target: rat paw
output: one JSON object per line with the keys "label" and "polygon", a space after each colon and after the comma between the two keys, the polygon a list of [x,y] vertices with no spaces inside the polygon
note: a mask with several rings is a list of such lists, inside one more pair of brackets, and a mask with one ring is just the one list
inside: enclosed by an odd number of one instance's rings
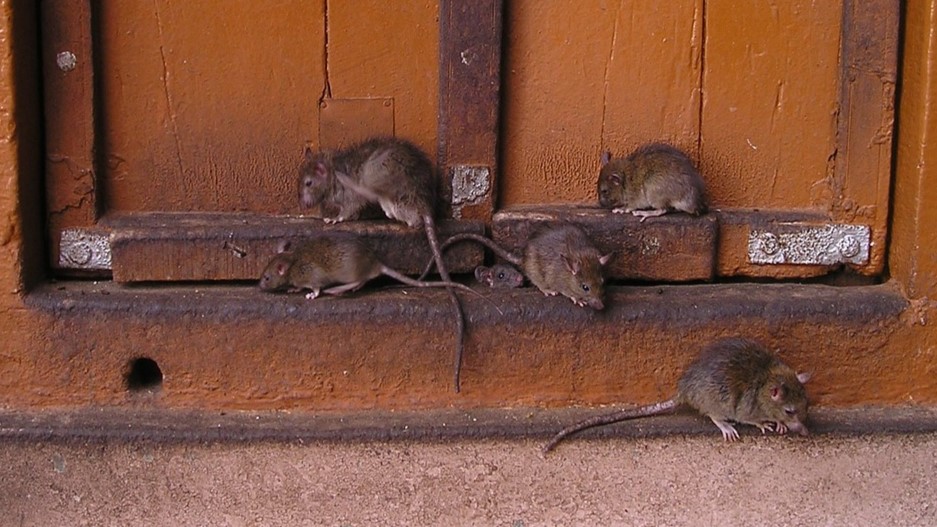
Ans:
{"label": "rat paw", "polygon": [[775,430],[773,422],[765,422],[756,425],[761,431],[763,435],[767,432],[773,431]]}
{"label": "rat paw", "polygon": [[314,289],[305,295],[305,298],[309,300],[313,300],[317,298],[320,294],[320,290],[316,289]]}
{"label": "rat paw", "polygon": [[779,434],[784,434],[788,431],[788,427],[783,423],[781,422],[777,422],[775,427],[775,431]]}
{"label": "rat paw", "polygon": [[617,207],[612,209],[612,212],[616,214],[622,214],[633,213],[632,209],[624,207]]}
{"label": "rat paw", "polygon": [[653,209],[649,210],[635,210],[630,213],[636,217],[640,217],[640,223],[642,223],[649,217],[656,217],[661,216],[667,213],[667,209]]}
{"label": "rat paw", "polygon": [[739,439],[739,435],[737,431],[733,425],[726,421],[724,421],[711,417],[710,418],[716,425],[721,431],[725,441],[731,442]]}

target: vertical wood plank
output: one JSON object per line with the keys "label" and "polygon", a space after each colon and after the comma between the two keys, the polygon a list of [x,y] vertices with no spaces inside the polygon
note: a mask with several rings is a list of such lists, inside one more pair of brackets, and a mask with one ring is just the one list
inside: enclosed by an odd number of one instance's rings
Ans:
{"label": "vertical wood plank", "polygon": [[49,253],[51,267],[58,268],[60,234],[64,229],[93,227],[98,215],[100,186],[95,163],[96,147],[95,141],[94,68],[91,7],[89,0],[52,0],[41,2],[42,51],[41,55],[44,84],[44,114],[46,147],[45,164],[46,198],[50,248]]}
{"label": "vertical wood plank", "polygon": [[729,0],[706,0],[705,38],[701,135],[702,171],[708,182],[711,200],[718,207],[825,209],[824,196],[828,192],[835,142],[842,5],[841,1],[812,2],[807,0],[740,2]]}
{"label": "vertical wood plank", "polygon": [[497,153],[499,138],[499,115],[501,66],[502,0],[442,0],[440,4],[439,135],[438,159],[444,182],[444,195],[450,195],[453,215],[460,218],[490,221],[495,207],[499,171]]}
{"label": "vertical wood plank", "polygon": [[622,156],[641,143],[660,140],[674,142],[696,157],[700,107],[700,81],[703,19],[702,0],[686,2],[660,2],[588,0],[574,3],[516,0],[507,4],[504,104],[503,192],[502,207],[524,204],[575,202],[596,203],[595,187],[602,150],[607,148]]}
{"label": "vertical wood plank", "polygon": [[898,38],[900,3],[896,0],[844,0],[839,103],[840,108],[837,125],[836,158],[830,209],[833,219],[844,222],[869,224],[872,228],[872,247],[869,264],[859,269],[863,274],[872,275],[881,273],[884,267],[888,226],[893,134],[895,115],[895,87],[897,75]]}
{"label": "vertical wood plank", "polygon": [[299,212],[295,182],[304,144],[318,144],[318,102],[326,85],[325,0],[252,1],[248,0],[204,0],[197,2],[152,1],[94,2],[100,132],[101,166],[105,184],[105,206],[108,212],[172,211],[177,212],[229,212],[248,211],[281,214]]}
{"label": "vertical wood plank", "polygon": [[328,27],[327,71],[331,90],[330,96],[335,99],[386,98],[393,100],[393,133],[414,142],[426,150],[432,158],[436,155],[438,118],[437,107],[439,84],[439,0],[412,0],[390,4],[384,0],[328,0],[326,4]]}

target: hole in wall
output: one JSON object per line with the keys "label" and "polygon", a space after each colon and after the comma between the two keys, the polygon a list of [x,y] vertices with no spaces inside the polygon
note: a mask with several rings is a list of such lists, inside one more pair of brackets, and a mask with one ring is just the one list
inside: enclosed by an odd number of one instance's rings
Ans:
{"label": "hole in wall", "polygon": [[148,391],[152,391],[160,388],[163,380],[163,374],[159,366],[155,360],[141,356],[130,361],[126,378],[126,385],[128,390],[132,392]]}

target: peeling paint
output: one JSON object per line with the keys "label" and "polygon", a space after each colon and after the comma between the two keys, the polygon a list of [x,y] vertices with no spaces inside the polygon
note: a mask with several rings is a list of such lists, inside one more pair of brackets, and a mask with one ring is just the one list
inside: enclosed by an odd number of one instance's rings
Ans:
{"label": "peeling paint", "polygon": [[457,165],[450,168],[450,175],[452,186],[452,196],[451,201],[453,205],[461,205],[478,203],[482,201],[489,195],[490,187],[490,167],[480,166]]}

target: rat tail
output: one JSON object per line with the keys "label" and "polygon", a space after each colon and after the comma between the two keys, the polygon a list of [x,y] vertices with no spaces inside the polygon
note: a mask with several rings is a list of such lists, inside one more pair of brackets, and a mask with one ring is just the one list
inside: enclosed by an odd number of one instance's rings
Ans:
{"label": "rat tail", "polygon": [[[448,286],[447,291],[456,313],[456,343],[454,373],[454,389],[456,393],[460,393],[460,385],[461,367],[464,348],[465,321],[461,303],[452,286]],[[424,228],[442,281],[454,285],[443,260],[434,219],[431,213],[423,217]],[[469,290],[475,292],[463,284],[457,284]]]}
{"label": "rat tail", "polygon": [[550,442],[545,445],[542,450],[543,455],[549,452],[568,436],[589,428],[605,425],[636,418],[665,414],[673,412],[677,406],[678,402],[676,398],[645,406],[623,410],[610,414],[596,416],[564,428],[553,437]]}
{"label": "rat tail", "polygon": [[[474,241],[479,243],[491,250],[499,257],[522,269],[522,259],[519,257],[510,253],[498,245],[492,240],[484,236],[472,233],[462,233],[456,234],[448,238],[441,246],[441,251],[445,251],[449,246],[466,241]],[[424,279],[432,269],[435,260],[435,256],[427,264],[419,278],[420,280]]]}

